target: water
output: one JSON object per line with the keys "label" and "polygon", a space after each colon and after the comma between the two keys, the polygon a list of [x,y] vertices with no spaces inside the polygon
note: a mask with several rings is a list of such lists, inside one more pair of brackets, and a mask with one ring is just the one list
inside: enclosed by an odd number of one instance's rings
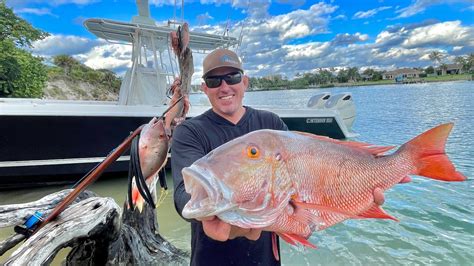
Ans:
{"label": "water", "polygon": [[[458,183],[444,183],[420,177],[414,177],[411,183],[396,186],[386,192],[385,210],[401,222],[382,220],[356,220],[346,221],[320,232],[315,232],[310,240],[318,246],[317,250],[292,247],[286,244],[282,245],[282,265],[368,265],[383,264],[394,265],[407,264],[418,265],[422,264],[439,265],[472,265],[474,242],[474,183],[470,181]],[[358,115],[353,129],[360,134],[357,140],[380,145],[400,145],[422,132],[438,124],[454,121],[455,126],[448,140],[446,148],[447,153],[459,170],[471,179],[474,179],[474,102],[474,82],[432,83],[404,85],[369,86],[365,87],[280,91],[248,92],[244,99],[246,105],[261,104],[285,107],[303,106],[312,95],[325,91],[333,93],[350,91],[356,104]],[[176,215],[172,202],[172,192],[170,191],[164,203],[157,210],[161,234],[177,247],[189,250],[190,235],[188,224]],[[92,186],[92,190],[100,195],[113,197],[121,205],[125,199],[126,187],[126,177],[100,181]],[[32,201],[63,187],[51,187],[49,188],[21,190],[0,193],[0,204],[16,203]],[[205,95],[192,95],[191,101],[195,103],[205,102]],[[4,239],[11,233],[11,229],[0,230],[0,239]],[[60,258],[52,264],[59,264]],[[65,257],[64,252],[57,257]],[[0,259],[0,263],[5,260],[5,256]]]}

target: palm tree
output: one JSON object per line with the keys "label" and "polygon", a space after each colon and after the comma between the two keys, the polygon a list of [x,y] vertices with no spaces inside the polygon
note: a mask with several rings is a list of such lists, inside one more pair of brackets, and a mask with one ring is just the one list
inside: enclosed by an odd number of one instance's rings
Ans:
{"label": "palm tree", "polygon": [[441,62],[443,58],[443,54],[441,52],[437,51],[433,51],[429,56],[429,59],[437,63],[439,64],[437,65],[441,64]]}
{"label": "palm tree", "polygon": [[470,53],[467,57],[467,59],[468,71],[472,72],[474,65],[474,53]]}
{"label": "palm tree", "polygon": [[72,57],[68,55],[58,55],[53,57],[53,63],[57,66],[63,68],[64,72],[65,76],[69,75],[73,66],[79,64],[79,62]]}
{"label": "palm tree", "polygon": [[462,56],[457,56],[454,60],[454,62],[462,66],[462,70],[464,71],[468,71],[470,67],[468,64],[467,57],[466,58]]}
{"label": "palm tree", "polygon": [[[438,51],[434,51],[429,54],[429,59],[436,63],[438,64],[436,65],[445,65],[442,63],[443,55],[441,52]],[[445,74],[443,70],[444,68],[443,69],[442,67],[438,69],[441,69],[441,75],[443,75]]]}

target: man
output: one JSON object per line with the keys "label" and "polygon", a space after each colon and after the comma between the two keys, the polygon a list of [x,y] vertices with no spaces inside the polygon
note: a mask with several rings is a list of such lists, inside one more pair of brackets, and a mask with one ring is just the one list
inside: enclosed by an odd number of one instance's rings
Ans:
{"label": "man", "polygon": [[[242,101],[249,82],[248,76],[244,75],[240,58],[233,52],[226,49],[218,49],[207,55],[203,63],[203,80],[202,89],[210,101],[212,108],[201,115],[185,121],[174,130],[171,148],[171,164],[174,183],[174,200],[176,208],[180,216],[185,205],[191,197],[185,191],[181,170],[219,146],[235,138],[255,130],[266,129],[287,130],[287,127],[279,117],[271,112],[254,109],[243,105]],[[191,265],[280,265],[279,261],[275,260],[272,249],[271,233],[255,229],[245,229],[230,225],[213,216],[199,221],[191,220]]]}

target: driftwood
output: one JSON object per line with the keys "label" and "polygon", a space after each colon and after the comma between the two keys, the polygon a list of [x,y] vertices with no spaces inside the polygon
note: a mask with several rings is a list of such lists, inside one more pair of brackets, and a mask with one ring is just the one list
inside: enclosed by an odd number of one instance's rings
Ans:
{"label": "driftwood", "polygon": [[[85,191],[53,221],[43,227],[24,242],[6,261],[4,265],[22,265],[26,264],[37,265],[50,263],[60,249],[67,247],[72,248],[66,259],[66,265],[92,265],[119,264],[123,265],[150,264],[156,265],[183,264],[187,262],[188,254],[172,245],[159,235],[155,211],[147,203],[142,212],[124,207],[124,213],[112,198],[102,198],[89,191]],[[47,196],[35,202],[0,206],[0,227],[22,224],[27,217],[36,211],[41,211],[45,217],[71,190],[65,190]],[[25,238],[21,235],[14,235],[8,239],[0,243],[0,255]]]}

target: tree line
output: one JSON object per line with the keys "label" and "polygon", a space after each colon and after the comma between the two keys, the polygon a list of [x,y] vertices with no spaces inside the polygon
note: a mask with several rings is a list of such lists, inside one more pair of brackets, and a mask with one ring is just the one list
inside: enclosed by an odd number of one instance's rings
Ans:
{"label": "tree line", "polygon": [[[333,68],[327,69],[322,69],[315,73],[297,73],[294,79],[290,80],[282,75],[274,75],[267,77],[263,77],[259,78],[255,77],[250,78],[250,89],[289,88],[295,89],[298,88],[306,88],[311,85],[323,87],[329,87],[336,83],[342,83],[366,81],[378,81],[383,79],[383,75],[386,71],[379,71],[371,68],[367,68],[361,72],[358,67],[350,67],[337,71]],[[472,72],[474,67],[474,53],[463,56],[457,56],[454,60],[455,63],[461,65],[461,69],[465,72]],[[437,63],[439,69],[446,69],[448,66],[444,59],[446,57],[438,52],[433,52],[428,56],[436,65]],[[422,72],[419,77],[426,77],[427,75],[436,73],[436,68],[432,66],[424,68],[414,68]]]}

